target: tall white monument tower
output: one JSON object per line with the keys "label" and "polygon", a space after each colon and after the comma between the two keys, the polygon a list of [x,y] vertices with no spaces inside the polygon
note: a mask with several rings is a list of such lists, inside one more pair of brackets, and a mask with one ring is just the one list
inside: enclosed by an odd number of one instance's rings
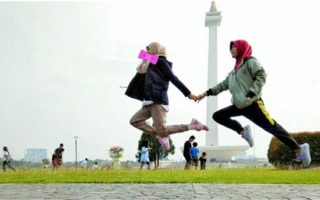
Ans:
{"label": "tall white monument tower", "polygon": [[[208,157],[209,161],[231,161],[232,157],[239,153],[248,149],[249,147],[248,145],[226,146],[219,145],[218,136],[218,125],[212,118],[213,113],[218,110],[218,104],[217,97],[212,97],[207,98],[207,119],[206,123],[210,130],[206,134],[206,146],[199,147],[200,152],[206,152]],[[208,63],[208,89],[214,86],[218,83],[217,78],[217,28],[220,24],[222,19],[221,12],[217,10],[214,0],[211,5],[210,11],[206,13],[205,26],[209,27],[209,40]]]}
{"label": "tall white monument tower", "polygon": [[[219,26],[222,18],[221,13],[217,11],[216,5],[214,1],[213,1],[209,12],[206,13],[205,24],[206,27],[209,27],[209,40],[208,63],[208,88],[214,87],[217,83],[217,26]],[[218,101],[216,97],[207,98],[207,118],[206,123],[209,128],[209,132],[206,135],[206,146],[218,146],[218,124],[213,121],[212,116],[213,112],[217,111],[218,107]]]}

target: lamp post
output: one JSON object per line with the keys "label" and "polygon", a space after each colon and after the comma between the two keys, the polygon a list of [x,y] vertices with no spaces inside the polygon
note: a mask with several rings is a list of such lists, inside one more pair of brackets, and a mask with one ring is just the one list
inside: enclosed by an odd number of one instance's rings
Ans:
{"label": "lamp post", "polygon": [[77,142],[78,136],[74,136],[75,142],[75,166],[77,169]]}

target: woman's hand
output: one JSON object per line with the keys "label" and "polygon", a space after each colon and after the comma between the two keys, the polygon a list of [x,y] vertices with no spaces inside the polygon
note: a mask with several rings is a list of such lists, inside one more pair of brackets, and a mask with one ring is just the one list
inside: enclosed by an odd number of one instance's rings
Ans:
{"label": "woman's hand", "polygon": [[207,96],[207,93],[205,92],[197,96],[198,102],[199,103],[203,98]]}
{"label": "woman's hand", "polygon": [[190,93],[188,96],[188,98],[194,100],[196,102],[198,100],[197,96],[193,95],[195,94]]}

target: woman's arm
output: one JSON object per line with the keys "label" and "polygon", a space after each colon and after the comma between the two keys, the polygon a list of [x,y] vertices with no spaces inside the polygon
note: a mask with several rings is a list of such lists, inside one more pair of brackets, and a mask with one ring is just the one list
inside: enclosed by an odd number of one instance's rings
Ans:
{"label": "woman's arm", "polygon": [[228,76],[227,76],[224,81],[221,82],[212,88],[211,88],[205,92],[197,96],[198,100],[199,103],[204,97],[213,95],[215,96],[222,92],[223,91],[228,89]]}
{"label": "woman's arm", "polygon": [[193,99],[195,102],[197,99],[197,97],[193,94],[191,92],[178,78],[173,72],[170,66],[164,60],[160,59],[159,59],[157,64],[159,68],[164,74],[164,76],[168,78],[170,82],[172,82],[184,95],[185,96],[189,98],[189,99]]}

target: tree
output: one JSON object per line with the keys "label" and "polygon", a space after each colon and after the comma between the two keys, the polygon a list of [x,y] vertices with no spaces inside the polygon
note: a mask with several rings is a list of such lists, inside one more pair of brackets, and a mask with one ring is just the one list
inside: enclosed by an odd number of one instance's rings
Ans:
{"label": "tree", "polygon": [[140,161],[141,151],[142,145],[142,141],[147,140],[151,149],[149,152],[149,156],[150,162],[155,162],[155,168],[158,168],[159,166],[159,160],[166,157],[170,154],[173,155],[175,152],[175,147],[173,144],[171,139],[169,139],[170,147],[171,148],[167,151],[158,141],[158,138],[152,136],[144,132],[143,132],[140,139],[138,143],[138,153],[135,155],[139,163]]}

